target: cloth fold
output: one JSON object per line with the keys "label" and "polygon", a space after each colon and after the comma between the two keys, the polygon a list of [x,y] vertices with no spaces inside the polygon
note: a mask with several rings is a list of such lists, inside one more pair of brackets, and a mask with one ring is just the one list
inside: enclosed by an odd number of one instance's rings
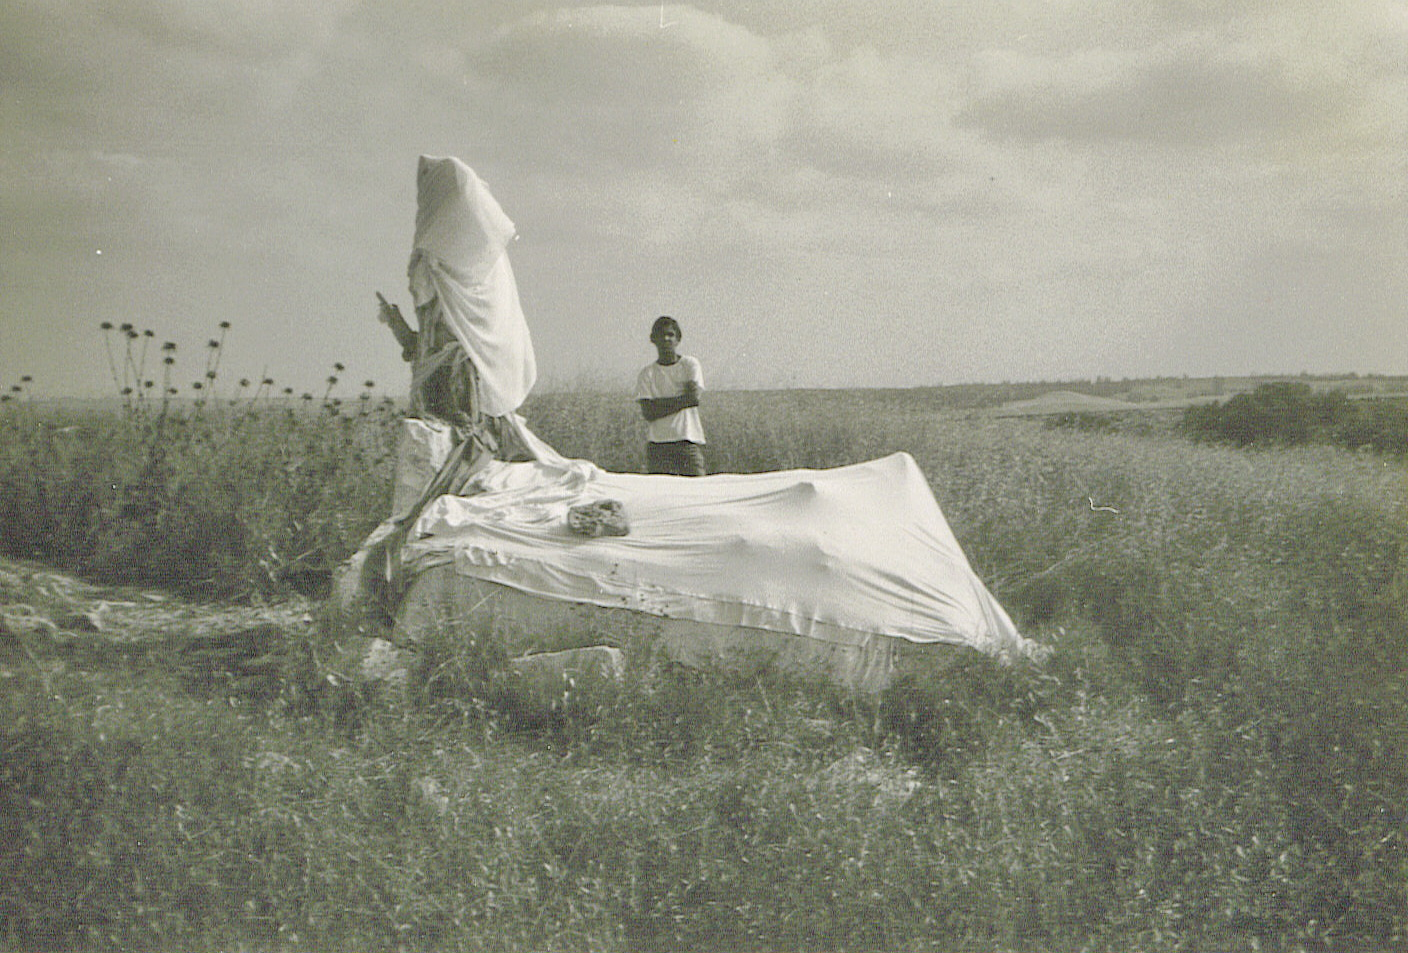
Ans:
{"label": "cloth fold", "polygon": [[419,160],[416,229],[408,269],[410,289],[418,310],[433,302],[440,318],[476,367],[483,413],[493,417],[511,414],[523,403],[536,380],[536,359],[506,249],[517,230],[474,170],[455,157],[422,156]]}
{"label": "cloth fold", "polygon": [[[762,629],[839,644],[860,645],[879,634],[914,642],[966,644],[1000,656],[1025,656],[1030,648],[1001,606],[972,571],[914,460],[903,453],[844,468],[719,475],[701,479],[608,472],[587,461],[567,459],[549,450],[532,463],[489,462],[458,495],[428,500],[408,534],[403,558],[418,571],[450,561],[458,572],[541,596],[715,624]],[[585,537],[572,532],[567,518],[572,506],[615,500],[631,515],[629,535]]]}

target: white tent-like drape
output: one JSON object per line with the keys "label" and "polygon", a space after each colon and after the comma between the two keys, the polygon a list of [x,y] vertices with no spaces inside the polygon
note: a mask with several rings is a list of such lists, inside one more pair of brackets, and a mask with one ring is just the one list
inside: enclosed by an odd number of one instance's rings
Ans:
{"label": "white tent-like drape", "polygon": [[[485,584],[532,601],[628,611],[655,618],[679,639],[679,656],[694,660],[763,643],[774,656],[798,661],[854,688],[884,687],[894,644],[964,646],[1008,659],[1035,651],[970,566],[917,463],[905,453],[834,469],[685,477],[615,473],[562,456],[531,433],[515,411],[534,384],[532,346],[504,251],[515,229],[479,178],[458,159],[420,158],[420,205],[409,277],[418,302],[436,298],[484,383],[487,413],[502,415],[531,461],[481,460],[468,483],[440,496],[426,489],[453,446],[446,427],[434,421],[406,420],[393,517],[371,539],[395,541],[395,560],[410,579],[400,611],[407,630],[446,621],[406,618],[407,613],[477,611]],[[566,517],[571,507],[608,500],[622,505],[630,526],[625,536],[582,536],[571,531]],[[417,579],[432,579],[439,596],[417,591]]]}

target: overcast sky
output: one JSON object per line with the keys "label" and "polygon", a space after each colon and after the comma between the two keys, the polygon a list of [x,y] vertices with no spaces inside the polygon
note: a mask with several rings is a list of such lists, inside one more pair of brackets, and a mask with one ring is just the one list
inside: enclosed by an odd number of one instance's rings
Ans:
{"label": "overcast sky", "polygon": [[911,386],[974,381],[1341,371],[1408,373],[1408,2],[1397,0],[704,0],[691,4],[598,5],[504,0],[6,0],[0,7],[0,386],[32,374],[39,395],[112,393],[100,322],[129,323],[179,344],[183,379],[198,378],[219,321],[231,322],[222,370],[320,393],[335,361],[347,382],[403,394],[409,375],[387,330],[375,322],[375,290],[407,306],[405,267],[413,228],[417,155],[457,155],[480,173],[519,229],[510,253],[540,363],[540,386],[598,384],[625,388],[653,353],[645,337],[656,314],[677,316],[711,386]]}

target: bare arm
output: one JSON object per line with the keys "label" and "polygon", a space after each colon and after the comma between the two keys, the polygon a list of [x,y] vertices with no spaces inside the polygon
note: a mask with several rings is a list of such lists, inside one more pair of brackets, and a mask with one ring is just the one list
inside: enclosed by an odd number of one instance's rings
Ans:
{"label": "bare arm", "polygon": [[403,317],[398,307],[390,303],[378,292],[377,297],[379,302],[381,320],[389,326],[397,341],[402,346],[402,359],[408,361],[414,358],[417,347],[417,332],[410,327]]}
{"label": "bare arm", "polygon": [[677,397],[655,398],[643,398],[638,400],[643,417],[648,421],[653,421],[672,415],[690,407],[697,407],[700,403],[698,386],[693,380],[684,384],[685,393]]}

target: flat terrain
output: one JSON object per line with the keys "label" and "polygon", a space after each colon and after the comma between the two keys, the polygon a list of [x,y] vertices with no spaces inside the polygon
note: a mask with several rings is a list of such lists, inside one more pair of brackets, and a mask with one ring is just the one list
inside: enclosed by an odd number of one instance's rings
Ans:
{"label": "flat terrain", "polygon": [[[0,586],[0,946],[11,949],[1092,949],[1380,950],[1408,945],[1408,472],[1399,458],[1322,446],[1244,449],[1192,443],[1178,432],[1176,411],[1120,412],[1118,427],[1082,428],[1061,417],[1198,397],[1175,382],[1111,383],[867,391],[724,392],[708,395],[709,463],[717,472],[839,465],[904,450],[918,461],[971,563],[1029,636],[1051,649],[1044,664],[1003,667],[979,655],[865,699],[764,673],[697,673],[631,653],[623,687],[537,712],[502,692],[488,643],[447,638],[414,647],[403,688],[369,678],[360,665],[372,637],[396,638],[375,616],[340,616],[318,596],[319,584],[387,512],[397,424],[395,412],[315,404],[295,414],[276,404],[189,415],[159,425],[137,414],[10,405],[0,418],[0,523],[5,529]],[[639,469],[642,437],[635,409],[619,393],[538,395],[524,410],[531,427],[558,450],[619,470]],[[1006,418],[991,409],[1042,398],[1061,411]]]}

